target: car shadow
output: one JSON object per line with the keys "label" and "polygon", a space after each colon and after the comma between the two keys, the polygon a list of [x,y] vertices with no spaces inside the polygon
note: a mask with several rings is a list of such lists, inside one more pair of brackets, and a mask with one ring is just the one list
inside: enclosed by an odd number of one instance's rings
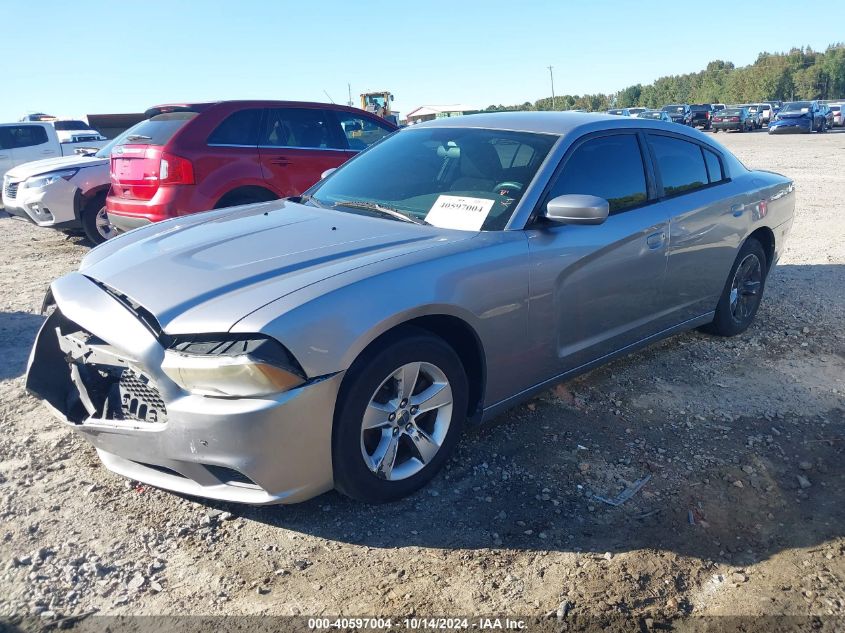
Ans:
{"label": "car shadow", "polygon": [[[844,534],[845,510],[837,492],[845,487],[845,419],[841,391],[845,355],[838,329],[845,315],[845,266],[780,266],[768,281],[767,298],[752,329],[736,339],[721,339],[697,332],[685,333],[611,363],[467,433],[445,470],[411,498],[378,506],[365,505],[332,492],[296,506],[252,507],[208,502],[248,520],[332,540],[375,548],[421,547],[459,549],[495,548],[613,553],[649,547],[736,565],[751,564],[789,548],[812,546]],[[619,501],[646,479],[646,483],[618,506],[607,502]]]}
{"label": "car shadow", "polygon": [[38,313],[20,312],[0,312],[0,364],[0,380],[13,379],[25,373],[30,349],[37,333],[44,319]]}

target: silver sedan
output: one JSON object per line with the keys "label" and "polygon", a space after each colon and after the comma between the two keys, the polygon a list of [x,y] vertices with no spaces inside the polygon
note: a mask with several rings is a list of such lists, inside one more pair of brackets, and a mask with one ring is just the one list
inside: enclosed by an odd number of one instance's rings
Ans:
{"label": "silver sedan", "polygon": [[31,355],[26,385],[68,425],[93,444],[107,468],[124,476],[181,493],[254,504],[298,502],[334,488],[368,503],[392,500],[417,490],[444,465],[467,423],[481,423],[551,385],[674,333],[698,327],[723,337],[739,334],[749,326],[760,304],[768,274],[782,252],[795,210],[793,183],[781,175],[749,169],[709,136],[669,123],[638,118],[565,113],[497,113],[439,120],[398,131],[325,177],[300,198],[208,212],[134,230],[91,251],[77,271],[54,281],[44,303],[47,316]]}

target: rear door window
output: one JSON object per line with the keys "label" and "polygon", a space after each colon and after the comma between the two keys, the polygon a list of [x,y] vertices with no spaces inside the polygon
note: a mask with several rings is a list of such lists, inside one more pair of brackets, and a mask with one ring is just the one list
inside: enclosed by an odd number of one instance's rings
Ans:
{"label": "rear door window", "polygon": [[260,136],[259,145],[266,147],[315,149],[346,149],[346,143],[339,126],[335,119],[322,109],[312,108],[273,108],[268,110],[268,114],[264,128]]}
{"label": "rear door window", "polygon": [[140,123],[125,140],[126,144],[145,144],[162,146],[168,143],[174,135],[192,119],[197,116],[196,112],[179,111],[160,114]]}
{"label": "rear door window", "polygon": [[700,146],[694,143],[671,137],[653,134],[648,134],[649,140],[661,178],[665,195],[675,195],[695,190],[705,186],[709,183],[706,165]]}
{"label": "rear door window", "polygon": [[43,126],[33,125],[21,125],[7,128],[9,132],[10,138],[8,142],[10,143],[10,148],[21,148],[35,146],[42,144],[47,143],[48,139],[46,130]]}
{"label": "rear door window", "polygon": [[240,110],[231,114],[221,122],[208,138],[208,145],[248,146],[253,147],[257,146],[262,112],[260,108]]}
{"label": "rear door window", "polygon": [[358,116],[352,113],[344,112],[335,112],[345,137],[349,149],[356,150],[361,150],[365,149],[377,141],[393,132],[393,128],[382,124],[368,117]]}
{"label": "rear door window", "polygon": [[637,137],[633,134],[616,134],[590,139],[577,147],[566,161],[561,174],[551,189],[550,198],[566,194],[586,194],[601,197],[608,201],[610,214],[616,214],[642,204],[647,200],[647,188],[642,156]]}

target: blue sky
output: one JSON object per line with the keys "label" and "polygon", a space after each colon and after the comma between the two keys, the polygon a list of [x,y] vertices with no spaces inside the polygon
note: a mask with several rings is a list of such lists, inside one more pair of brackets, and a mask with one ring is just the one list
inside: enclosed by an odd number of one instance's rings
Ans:
{"label": "blue sky", "polygon": [[[589,0],[585,2],[514,0],[335,1],[239,0],[146,1],[142,3],[91,1],[37,3],[3,0],[4,32],[0,42],[4,93],[0,106],[0,121],[17,120],[24,112],[37,110],[59,115],[140,111],[159,102],[255,98],[327,101],[326,92],[337,102],[347,102],[347,83],[351,83],[355,103],[360,92],[386,88],[396,95],[395,108],[404,113],[422,104],[464,103],[480,107],[539,99],[550,94],[548,65],[554,65],[556,94],[610,92],[638,82],[647,83],[660,76],[694,71],[719,58],[741,65],[753,62],[759,51],[782,51],[799,44],[821,49],[843,37],[841,19],[820,19],[806,4],[797,12],[794,0],[772,0],[746,5],[745,17],[720,18],[722,4],[706,1],[686,6],[667,1]],[[686,16],[670,12],[683,6],[691,7]]]}

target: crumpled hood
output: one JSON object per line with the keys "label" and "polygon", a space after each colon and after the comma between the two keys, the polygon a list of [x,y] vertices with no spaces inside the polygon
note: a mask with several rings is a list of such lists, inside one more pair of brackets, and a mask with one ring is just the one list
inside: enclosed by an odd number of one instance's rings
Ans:
{"label": "crumpled hood", "polygon": [[73,155],[28,162],[15,167],[7,172],[7,176],[12,180],[19,181],[37,175],[57,170],[81,167],[88,167],[108,163],[108,159],[98,158],[90,156]]}
{"label": "crumpled hood", "polygon": [[328,278],[385,260],[471,238],[478,233],[448,230],[306,206],[286,201],[274,201],[188,216],[145,227],[112,239],[92,251],[83,261],[79,272],[130,298],[155,316],[165,333],[225,332],[244,316],[277,299]]}

